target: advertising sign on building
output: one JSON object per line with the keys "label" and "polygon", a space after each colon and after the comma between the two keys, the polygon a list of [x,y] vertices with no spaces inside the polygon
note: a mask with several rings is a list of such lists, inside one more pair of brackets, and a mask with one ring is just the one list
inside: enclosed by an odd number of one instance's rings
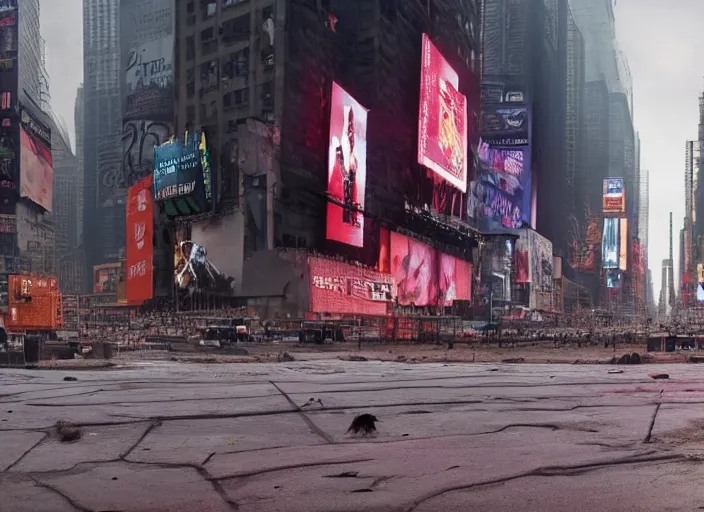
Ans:
{"label": "advertising sign on building", "polygon": [[128,196],[126,212],[126,235],[127,240],[126,255],[126,298],[128,304],[141,304],[153,297],[153,242],[154,224],[152,196],[152,176],[147,176],[128,189]]}
{"label": "advertising sign on building", "polygon": [[453,186],[463,192],[467,190],[468,144],[467,100],[465,96],[459,92],[459,76],[433,43],[427,34],[423,34],[422,45],[422,60],[419,115],[418,148],[418,162],[434,172]]}
{"label": "advertising sign on building", "polygon": [[118,287],[120,276],[121,263],[110,263],[108,264],[97,265],[93,267],[93,293],[98,294],[114,294],[117,298]]}
{"label": "advertising sign on building", "polygon": [[628,239],[629,241],[628,232],[628,218],[620,218],[619,240],[619,269],[623,271],[628,271]]}
{"label": "advertising sign on building", "polygon": [[626,210],[624,180],[621,178],[607,178],[603,180],[603,213],[624,213]]}
{"label": "advertising sign on building", "polygon": [[51,132],[49,127],[36,115],[25,106],[20,105],[20,196],[29,199],[49,212],[52,212],[53,188],[53,162],[51,150]]}
{"label": "advertising sign on building", "polygon": [[363,247],[364,229],[364,206],[366,189],[367,117],[367,110],[363,107],[348,93],[333,81],[332,90],[328,159],[328,181],[327,190],[328,196],[326,232],[327,239],[336,241],[357,247]]}
{"label": "advertising sign on building", "polygon": [[166,202],[165,211],[171,217],[195,215],[209,211],[213,208],[213,201],[214,195],[212,174],[208,149],[205,134],[200,132],[186,132],[184,139],[178,138],[169,141],[155,148],[153,179],[154,198],[158,202]]}
{"label": "advertising sign on building", "polygon": [[619,268],[620,245],[619,244],[619,218],[605,218],[604,221],[602,241],[602,267],[605,269],[615,269]]}
{"label": "advertising sign on building", "polygon": [[310,311],[316,313],[345,314],[355,314],[381,316],[386,315],[388,303],[392,301],[393,279],[391,275],[334,260],[316,257],[310,257],[308,262],[310,275]]}

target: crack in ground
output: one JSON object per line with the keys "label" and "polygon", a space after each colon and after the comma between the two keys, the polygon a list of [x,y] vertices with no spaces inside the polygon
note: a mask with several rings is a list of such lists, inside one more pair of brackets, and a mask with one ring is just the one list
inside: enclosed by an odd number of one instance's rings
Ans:
{"label": "crack in ground", "polygon": [[660,402],[656,405],[651,418],[648,429],[647,433],[643,441],[643,443],[649,443],[651,440],[652,433],[659,410],[661,406]]}
{"label": "crack in ground", "polygon": [[285,392],[274,382],[270,380],[270,384],[276,388],[295,410],[313,432],[330,444],[335,444],[335,439],[321,428],[317,426],[299,406],[291,399],[289,395]]}
{"label": "crack in ground", "polygon": [[411,512],[423,503],[448,493],[472,489],[489,485],[504,483],[523,478],[532,477],[571,476],[579,475],[609,467],[631,464],[642,464],[656,462],[684,462],[688,458],[683,455],[661,455],[659,456],[638,456],[615,460],[580,464],[569,466],[546,466],[504,477],[496,478],[480,482],[450,486],[427,494],[419,499],[415,500],[405,512]]}
{"label": "crack in ground", "polygon": [[35,443],[23,453],[22,452],[21,456],[4,469],[3,472],[8,471],[15,466],[25,458],[28,454],[45,441],[49,438],[50,434],[45,432],[43,437]]}
{"label": "crack in ground", "polygon": [[[103,388],[92,391],[88,391],[74,394],[68,394],[53,396],[37,398],[37,400],[49,400],[57,398],[69,398],[89,395],[105,391]],[[27,399],[22,399],[14,400],[0,401],[0,404],[4,404],[23,403],[34,399],[31,398]],[[25,403],[24,405],[33,405]]]}
{"label": "crack in ground", "polygon": [[[265,395],[242,396],[234,397],[217,397],[205,398],[171,399],[140,401],[124,401],[104,402],[82,403],[75,404],[67,403],[25,403],[24,405],[32,407],[89,407],[113,405],[146,405],[158,403],[191,402],[210,401],[233,400],[255,399],[273,397],[278,396],[275,394],[269,394]],[[83,395],[70,395],[71,397]],[[25,402],[25,400],[20,400],[19,402]],[[67,396],[63,396],[58,398],[64,398]]]}
{"label": "crack in ground", "polygon": [[118,458],[124,460],[132,453],[132,451],[138,447],[141,443],[150,433],[154,429],[162,425],[161,421],[152,421],[145,430],[135,443],[134,443],[123,453]]}
{"label": "crack in ground", "polygon": [[92,510],[84,507],[77,502],[67,494],[62,491],[56,487],[52,485],[45,482],[41,482],[38,480],[30,476],[30,477],[36,486],[49,490],[58,495],[62,498],[75,509],[81,512],[93,512]]}
{"label": "crack in ground", "polygon": [[267,468],[246,472],[236,473],[217,477],[213,477],[213,481],[221,481],[239,478],[243,478],[281,471],[331,465],[341,465],[373,461],[376,459],[370,458],[365,458],[363,459],[343,460],[303,463]]}

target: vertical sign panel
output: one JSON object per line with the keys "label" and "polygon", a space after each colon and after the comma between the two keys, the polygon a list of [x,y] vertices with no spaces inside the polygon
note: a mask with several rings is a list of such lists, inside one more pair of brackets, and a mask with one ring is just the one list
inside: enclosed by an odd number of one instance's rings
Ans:
{"label": "vertical sign panel", "polygon": [[126,216],[127,244],[126,283],[126,296],[128,304],[140,304],[153,297],[153,233],[154,229],[153,218],[152,185],[152,176],[150,175],[129,188]]}
{"label": "vertical sign panel", "polygon": [[605,218],[604,221],[602,241],[602,267],[605,269],[617,269],[619,266],[619,219],[615,218]]}
{"label": "vertical sign panel", "polygon": [[619,262],[619,269],[623,271],[628,271],[628,219],[624,218],[620,218],[620,239]]}
{"label": "vertical sign panel", "polygon": [[348,93],[333,81],[332,91],[328,164],[328,186],[327,191],[330,201],[328,202],[326,231],[328,239],[356,247],[363,247],[364,223],[363,213],[366,189],[367,117],[368,110],[363,107]]}
{"label": "vertical sign panel", "polygon": [[430,39],[427,34],[423,34],[419,116],[418,153],[418,162],[431,170],[452,185],[463,192],[467,190],[468,146],[467,102],[465,96],[459,92],[459,78],[457,73],[450,65]]}

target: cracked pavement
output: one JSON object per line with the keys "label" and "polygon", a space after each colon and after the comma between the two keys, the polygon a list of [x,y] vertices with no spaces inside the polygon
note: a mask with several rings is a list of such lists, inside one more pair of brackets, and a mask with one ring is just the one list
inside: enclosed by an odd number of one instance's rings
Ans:
{"label": "cracked pavement", "polygon": [[[698,485],[704,475],[704,376],[697,365],[625,366],[623,374],[607,374],[608,366],[549,365],[421,364],[333,361],[274,364],[186,364],[170,362],[139,362],[111,371],[55,371],[1,370],[0,379],[0,512],[119,511],[123,512],[252,511],[511,511],[519,509],[523,512],[704,510],[704,490]],[[355,414],[369,412],[380,418],[376,437],[357,437],[345,433]],[[57,421],[68,421],[81,429],[80,441],[61,443],[53,428]],[[653,368],[670,374],[670,380],[656,382],[647,375]],[[62,381],[67,374],[79,378],[74,382]]]}

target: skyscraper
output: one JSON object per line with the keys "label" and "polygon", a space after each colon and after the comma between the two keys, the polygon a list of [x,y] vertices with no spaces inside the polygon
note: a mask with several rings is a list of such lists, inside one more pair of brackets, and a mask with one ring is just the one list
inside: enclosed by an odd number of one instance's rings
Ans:
{"label": "skyscraper", "polygon": [[77,88],[74,110],[75,142],[75,154],[77,161],[78,169],[78,173],[80,177],[78,188],[78,204],[77,235],[79,247],[83,245],[83,227],[84,205],[84,105],[84,94],[83,83]]}
{"label": "skyscraper", "polygon": [[122,119],[119,72],[120,66],[120,55],[118,21],[119,0],[83,0],[84,72],[83,95],[84,99],[83,146],[84,186],[84,210],[83,237],[88,272],[95,265],[117,261],[125,243],[124,220],[124,207],[126,196],[125,181],[121,172],[122,153],[121,148]]}

